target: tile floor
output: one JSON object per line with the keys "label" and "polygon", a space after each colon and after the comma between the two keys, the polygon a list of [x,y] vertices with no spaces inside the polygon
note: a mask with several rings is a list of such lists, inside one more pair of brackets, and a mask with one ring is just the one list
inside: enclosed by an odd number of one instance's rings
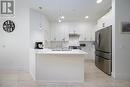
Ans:
{"label": "tile floor", "polygon": [[65,82],[61,83],[42,83],[42,84],[38,82],[32,80],[32,78],[30,74],[26,72],[16,71],[0,71],[0,87],[130,87],[130,80],[115,80],[113,79],[109,76],[108,76],[95,67],[94,62],[89,60],[85,63],[85,82],[83,83],[63,83]]}

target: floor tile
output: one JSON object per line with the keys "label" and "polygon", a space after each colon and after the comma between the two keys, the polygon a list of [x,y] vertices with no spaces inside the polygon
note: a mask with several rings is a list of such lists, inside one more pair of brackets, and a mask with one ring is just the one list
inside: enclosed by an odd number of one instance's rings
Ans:
{"label": "floor tile", "polygon": [[83,83],[69,83],[65,82],[55,83],[46,82],[44,83],[40,83],[36,81],[33,80],[31,76],[28,72],[16,71],[10,71],[4,70],[0,71],[0,87],[130,87],[130,80],[115,80],[109,76],[104,73],[95,66],[94,61],[92,61],[88,60],[90,61],[85,61],[85,82]]}

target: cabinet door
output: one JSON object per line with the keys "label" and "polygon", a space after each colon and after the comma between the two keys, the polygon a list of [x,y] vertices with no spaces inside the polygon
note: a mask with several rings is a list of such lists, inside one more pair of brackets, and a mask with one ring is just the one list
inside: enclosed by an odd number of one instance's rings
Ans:
{"label": "cabinet door", "polygon": [[44,30],[44,41],[50,41],[50,35],[49,30]]}
{"label": "cabinet door", "polygon": [[59,42],[60,41],[65,41],[65,34],[66,36],[65,32],[66,34],[65,30],[66,30],[65,26],[60,25],[58,26],[57,27],[57,31],[56,29],[57,33],[56,31],[56,36]]}
{"label": "cabinet door", "polygon": [[69,39],[68,27],[64,25],[60,24],[59,25],[55,24],[52,25],[51,34],[51,40],[54,41],[68,41]]}
{"label": "cabinet door", "polygon": [[68,27],[65,27],[64,29],[63,36],[64,40],[65,38],[65,41],[69,41],[69,36]]}
{"label": "cabinet door", "polygon": [[101,29],[109,26],[112,25],[112,11],[110,9],[110,11],[98,20],[97,25],[97,30],[100,30]]}
{"label": "cabinet door", "polygon": [[77,23],[70,23],[69,26],[69,31],[68,29],[69,33],[73,33],[80,34],[80,28]]}
{"label": "cabinet door", "polygon": [[82,32],[81,34],[80,32],[80,36],[79,41],[86,41],[87,39],[87,37],[86,34],[87,36],[86,32]]}
{"label": "cabinet door", "polygon": [[79,41],[83,41],[84,36],[82,35],[84,34],[80,33]]}
{"label": "cabinet door", "polygon": [[92,31],[91,36],[91,41],[95,41],[95,31]]}
{"label": "cabinet door", "polygon": [[53,26],[51,28],[51,36],[50,34],[51,38],[51,41],[56,41],[57,40],[56,33],[56,29],[54,28],[52,28]]}

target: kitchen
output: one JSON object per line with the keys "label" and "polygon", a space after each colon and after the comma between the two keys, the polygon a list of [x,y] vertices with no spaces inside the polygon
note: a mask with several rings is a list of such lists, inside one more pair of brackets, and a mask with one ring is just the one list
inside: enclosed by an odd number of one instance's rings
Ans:
{"label": "kitchen", "polygon": [[[0,63],[1,65],[0,69],[6,72],[6,73],[1,73],[1,76],[9,76],[11,75],[6,75],[7,71],[5,70],[12,70],[14,77],[11,77],[15,81],[23,77],[24,79],[18,81],[18,84],[14,84],[7,80],[4,81],[2,77],[2,85],[7,82],[11,85],[12,84],[16,86],[21,85],[32,86],[29,81],[36,87],[35,81],[42,85],[39,87],[46,86],[90,86],[95,86],[99,87],[103,85],[112,87],[117,86],[123,85],[123,87],[129,87],[130,85],[128,84],[129,80],[120,80],[121,79],[125,78],[129,79],[129,70],[126,68],[129,64],[128,60],[129,54],[125,51],[130,49],[125,47],[130,43],[126,40],[130,39],[128,34],[119,34],[120,30],[118,30],[118,33],[116,32],[118,28],[120,29],[118,24],[115,24],[125,20],[130,21],[127,19],[128,15],[122,13],[124,10],[121,9],[122,15],[115,16],[115,12],[121,13],[118,8],[129,8],[124,6],[127,2],[127,0],[123,1],[107,0],[92,0],[91,1],[87,0],[81,0],[83,1],[75,0],[67,1],[63,0],[59,1],[34,0],[28,1],[24,0],[22,1],[16,0],[15,11],[15,15],[11,15],[10,17],[4,17],[0,16],[1,36],[0,41],[1,48],[0,52],[3,53],[0,55],[1,61]],[[112,30],[111,34],[112,40],[112,49],[111,47],[112,52],[111,57],[112,57],[111,68],[111,76],[107,75],[106,72],[101,69],[95,62],[95,50],[99,50],[95,48],[96,42],[96,31],[101,29],[105,29],[112,25]],[[13,32],[9,33],[3,31],[3,23],[7,20],[13,20],[16,29]],[[19,78],[15,78],[15,76],[20,76],[21,71],[27,74],[27,77],[22,76]],[[114,3],[120,3],[121,7],[117,8],[119,5]],[[116,78],[121,78],[118,80],[114,80]],[[118,19],[118,17],[122,17],[122,19]],[[121,37],[119,40],[118,36]],[[115,45],[120,42],[117,46]],[[13,72],[16,70],[18,72]],[[123,18],[126,15],[127,17]],[[124,60],[121,59],[124,57]],[[24,84],[27,83],[28,85]]]}
{"label": "kitchen", "polygon": [[[42,11],[45,10],[43,6],[38,7],[30,10],[30,15],[31,37],[31,41],[32,49],[33,51],[35,47],[36,49],[36,54],[34,51],[34,56],[33,61],[31,56],[30,60],[34,62],[29,66],[31,66],[35,65],[37,67],[31,69],[32,76],[36,79],[34,80],[41,80],[47,82],[84,82],[84,62],[85,58],[92,58],[94,61],[94,42],[95,34],[94,36],[96,25],[96,21],[94,22],[87,22],[87,17],[84,18],[82,22],[82,18],[79,22],[75,17],[75,20],[71,18],[66,18],[68,17],[63,15],[69,13],[68,16],[77,14],[77,11],[81,10],[79,9],[72,9],[73,7],[69,8],[73,10],[72,11],[65,13],[64,12],[65,9],[69,9],[65,7],[60,7],[60,4],[59,6],[59,7],[53,8],[55,14],[49,16],[50,14],[46,16]],[[53,15],[57,16],[52,20],[49,20],[48,17],[53,18]],[[47,6],[50,6],[50,9],[49,7],[47,8],[51,10],[51,7],[49,1]],[[52,69],[54,66],[56,70],[52,71]],[[56,75],[60,75],[60,77],[55,78]],[[64,3],[63,1],[59,3],[61,4],[65,4]],[[41,50],[41,52],[38,51],[39,47]],[[60,2],[55,2],[57,3],[53,5],[56,5]],[[38,45],[41,46],[43,45],[44,46],[40,48]],[[86,52],[82,51],[83,49],[87,51]],[[41,13],[38,11],[37,10],[37,9],[41,11]],[[50,64],[51,61],[53,61],[53,63]],[[52,72],[55,72],[55,74],[52,74]],[[58,60],[55,62],[54,63],[55,60],[54,59]],[[65,65],[62,65],[62,61],[63,63]],[[74,62],[69,62],[69,61],[73,61]],[[49,67],[44,67],[44,66],[48,66]],[[70,71],[68,74],[67,71]],[[49,74],[44,74],[44,73],[48,73]],[[58,12],[55,11],[59,10],[58,11]],[[43,56],[43,57],[40,56],[44,55]],[[58,57],[59,59],[59,60],[57,59]],[[53,67],[51,66],[52,64],[53,66]],[[77,75],[76,72],[77,72],[78,72]],[[66,77],[66,78],[64,77],[65,75]],[[63,57],[64,59],[61,58]],[[67,61],[68,58],[68,63]],[[66,61],[67,63],[64,62]],[[41,67],[43,68],[38,68]],[[73,73],[74,72],[75,72],[75,74]],[[89,55],[88,53],[89,51]],[[47,63],[48,61],[48,65]],[[75,64],[76,62],[76,66]]]}

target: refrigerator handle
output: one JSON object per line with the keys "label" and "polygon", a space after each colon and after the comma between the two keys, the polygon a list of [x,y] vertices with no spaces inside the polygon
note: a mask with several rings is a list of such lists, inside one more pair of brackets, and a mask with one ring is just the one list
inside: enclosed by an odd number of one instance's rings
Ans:
{"label": "refrigerator handle", "polygon": [[98,31],[97,38],[96,42],[98,47],[100,47],[100,33]]}
{"label": "refrigerator handle", "polygon": [[100,47],[101,37],[100,33],[99,32],[98,41],[99,39],[98,43],[98,47]]}

